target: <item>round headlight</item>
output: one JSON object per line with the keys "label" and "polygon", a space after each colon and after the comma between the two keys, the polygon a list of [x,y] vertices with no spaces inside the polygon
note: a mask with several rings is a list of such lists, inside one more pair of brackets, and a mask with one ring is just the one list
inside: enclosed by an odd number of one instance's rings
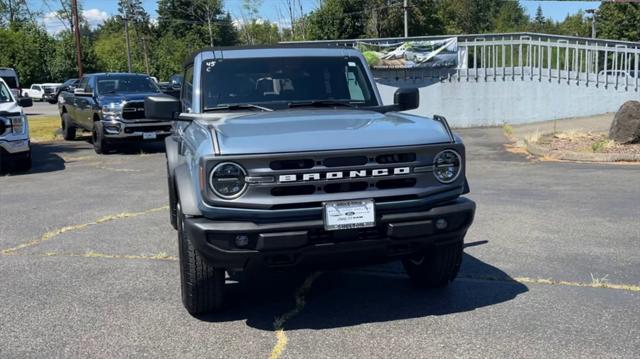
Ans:
{"label": "round headlight", "polygon": [[456,180],[461,173],[462,165],[462,160],[460,155],[455,150],[444,150],[436,155],[434,159],[433,171],[434,175],[439,182],[447,184]]}
{"label": "round headlight", "polygon": [[214,167],[210,174],[209,181],[211,188],[216,195],[224,199],[231,199],[239,197],[243,193],[247,186],[245,181],[246,171],[238,164],[231,162],[223,162]]}

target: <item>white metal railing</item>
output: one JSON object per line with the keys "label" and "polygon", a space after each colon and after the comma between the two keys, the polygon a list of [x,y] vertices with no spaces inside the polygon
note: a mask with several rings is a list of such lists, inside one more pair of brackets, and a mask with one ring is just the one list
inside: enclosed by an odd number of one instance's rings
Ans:
{"label": "white metal railing", "polygon": [[457,37],[458,52],[468,61],[459,65],[457,69],[435,68],[398,68],[374,71],[377,77],[387,80],[391,79],[416,81],[433,79],[452,81],[492,81],[503,80],[544,81],[597,87],[607,89],[611,89],[640,92],[640,43],[531,33],[508,33],[450,36],[426,36],[422,37],[313,41],[303,42],[307,44],[352,47],[361,42],[380,45],[395,44],[405,41],[423,41]]}
{"label": "white metal railing", "polygon": [[586,39],[568,38],[540,35],[512,35],[506,36],[486,35],[458,41],[459,52],[467,55],[468,66],[456,69],[455,77],[449,79],[483,80],[512,79],[543,81],[590,86],[640,91],[640,44]]}

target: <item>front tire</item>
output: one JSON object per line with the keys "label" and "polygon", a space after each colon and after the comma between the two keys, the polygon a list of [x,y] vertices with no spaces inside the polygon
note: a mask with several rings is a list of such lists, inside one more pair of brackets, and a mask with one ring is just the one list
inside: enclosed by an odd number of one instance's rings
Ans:
{"label": "front tire", "polygon": [[402,261],[405,270],[413,284],[419,287],[428,288],[441,288],[445,287],[456,278],[461,265],[463,250],[463,240],[461,239],[454,243],[445,245],[437,246],[407,258]]}
{"label": "front tire", "polygon": [[74,126],[70,117],[67,113],[63,113],[62,118],[62,130],[63,138],[68,141],[71,141],[75,139],[76,132],[77,128]]}
{"label": "front tire", "polygon": [[182,214],[179,201],[177,205],[178,229],[179,256],[182,302],[187,311],[192,315],[198,315],[216,311],[220,309],[222,305],[225,280],[225,270],[220,268],[215,268],[205,261],[200,252],[194,247],[192,242],[188,235],[184,229],[184,215]]}
{"label": "front tire", "polygon": [[92,139],[94,150],[97,154],[103,154],[108,153],[111,149],[109,144],[107,140],[104,136],[104,130],[103,125],[101,121],[95,121],[94,124],[92,134]]}

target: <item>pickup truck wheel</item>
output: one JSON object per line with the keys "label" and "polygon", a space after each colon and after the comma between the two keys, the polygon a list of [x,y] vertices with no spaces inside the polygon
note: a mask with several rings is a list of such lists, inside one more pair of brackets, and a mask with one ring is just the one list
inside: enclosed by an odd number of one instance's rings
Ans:
{"label": "pickup truck wheel", "polygon": [[198,315],[216,311],[222,306],[225,280],[225,270],[220,268],[216,268],[207,263],[199,252],[194,247],[188,235],[184,230],[184,217],[180,209],[179,201],[177,205],[178,225],[179,259],[181,283],[181,290],[183,305],[191,315]]}
{"label": "pickup truck wheel", "polygon": [[76,132],[76,128],[73,124],[70,117],[67,113],[63,113],[62,118],[62,130],[63,138],[68,141],[71,141],[75,139]]}
{"label": "pickup truck wheel", "polygon": [[94,121],[94,127],[92,133],[92,140],[94,149],[97,154],[104,154],[109,152],[110,148],[109,144],[104,136],[104,131],[103,126],[101,121]]}
{"label": "pickup truck wheel", "polygon": [[446,286],[457,276],[461,263],[463,251],[463,242],[462,239],[458,242],[441,246],[436,246],[431,249],[410,257],[403,260],[403,266],[412,283],[419,287],[428,288],[441,288]]}

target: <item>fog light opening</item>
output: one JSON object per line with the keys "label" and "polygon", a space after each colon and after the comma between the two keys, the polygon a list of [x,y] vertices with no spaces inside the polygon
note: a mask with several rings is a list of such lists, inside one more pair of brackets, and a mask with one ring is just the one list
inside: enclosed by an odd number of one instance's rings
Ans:
{"label": "fog light opening", "polygon": [[249,244],[249,237],[246,235],[237,235],[235,238],[235,245],[238,247],[242,247],[240,248],[247,247]]}
{"label": "fog light opening", "polygon": [[439,230],[443,230],[447,228],[448,227],[448,223],[447,223],[446,219],[442,218],[438,219],[437,219],[435,224],[437,229]]}

